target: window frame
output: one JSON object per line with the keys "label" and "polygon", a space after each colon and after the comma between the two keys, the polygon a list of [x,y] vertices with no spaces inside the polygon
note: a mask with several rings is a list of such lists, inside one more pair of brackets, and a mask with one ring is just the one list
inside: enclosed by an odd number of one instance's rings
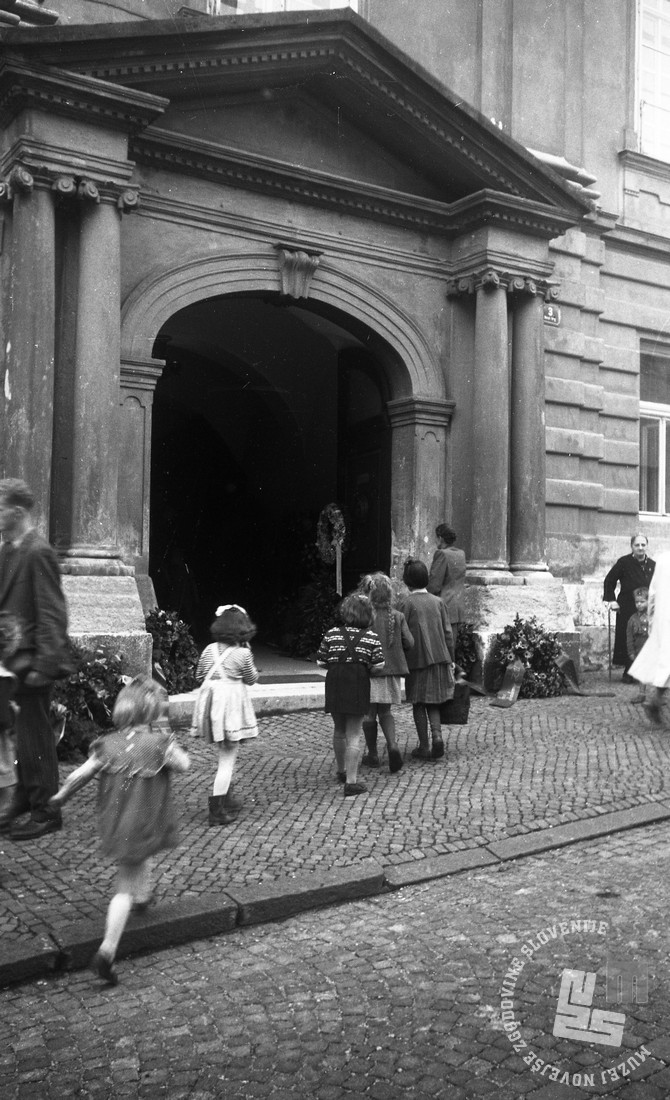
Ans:
{"label": "window frame", "polygon": [[[668,98],[668,106],[664,107],[660,102],[651,101],[643,99],[642,79],[643,69],[642,62],[643,40],[643,19],[649,10],[646,6],[648,0],[637,0],[636,9],[635,48],[635,129],[637,133],[637,146],[640,154],[663,163],[670,163],[670,141],[666,149],[661,150],[656,144],[649,144],[645,148],[645,131],[649,131],[650,123],[645,124],[644,117],[644,109],[645,105],[656,111],[663,111],[667,113],[668,121],[668,132],[670,132],[670,94]],[[670,44],[666,55],[664,51],[659,51],[667,57],[667,77],[670,86]],[[667,14],[668,33],[670,38],[670,8]],[[651,12],[650,14],[664,14]],[[654,133],[658,132],[655,127]]]}

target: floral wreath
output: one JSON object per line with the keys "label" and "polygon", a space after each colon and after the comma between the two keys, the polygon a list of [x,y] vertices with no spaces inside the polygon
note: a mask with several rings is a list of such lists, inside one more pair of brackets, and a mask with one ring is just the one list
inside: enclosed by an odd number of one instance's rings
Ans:
{"label": "floral wreath", "polygon": [[343,546],[346,535],[346,526],[343,514],[338,506],[334,503],[329,503],[320,513],[317,526],[317,540],[316,544],[320,558],[325,564],[332,564],[336,559],[336,544]]}

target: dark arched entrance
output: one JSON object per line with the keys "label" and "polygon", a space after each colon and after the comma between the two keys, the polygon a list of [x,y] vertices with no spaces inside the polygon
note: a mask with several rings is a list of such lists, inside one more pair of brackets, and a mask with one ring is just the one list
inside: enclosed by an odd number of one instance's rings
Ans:
{"label": "dark arched entrance", "polygon": [[249,607],[265,640],[281,644],[291,637],[294,605],[317,568],[315,549],[316,523],[321,507],[334,499],[345,509],[350,537],[344,561],[344,588],[354,586],[361,572],[390,566],[390,438],[384,410],[386,397],[383,365],[363,332],[353,330],[346,317],[314,312],[275,295],[214,297],[180,310],[162,327],[153,353],[167,363],[154,395],[152,436],[150,569],[159,606],[179,611],[203,643],[216,604],[235,601]]}

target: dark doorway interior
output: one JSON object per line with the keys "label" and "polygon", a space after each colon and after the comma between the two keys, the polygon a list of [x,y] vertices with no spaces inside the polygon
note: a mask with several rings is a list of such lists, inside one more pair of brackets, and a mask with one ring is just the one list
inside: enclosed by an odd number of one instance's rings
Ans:
{"label": "dark doorway interior", "polygon": [[197,641],[204,645],[216,605],[233,601],[244,605],[258,624],[261,640],[281,644],[296,600],[318,566],[315,553],[316,525],[320,510],[332,500],[344,507],[350,537],[344,560],[345,589],[354,586],[362,572],[390,565],[390,472],[389,435],[384,416],[379,361],[342,326],[278,302],[227,298],[200,303],[175,315],[162,332],[155,351],[166,358],[166,367],[156,389],[153,409],[150,556],[150,570],[159,606],[176,611],[191,625]]}

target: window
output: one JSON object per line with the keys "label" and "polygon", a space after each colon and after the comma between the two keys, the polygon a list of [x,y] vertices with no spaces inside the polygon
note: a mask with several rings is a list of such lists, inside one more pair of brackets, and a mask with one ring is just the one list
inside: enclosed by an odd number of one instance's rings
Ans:
{"label": "window", "polygon": [[638,87],[640,151],[655,158],[670,161],[670,0],[639,0],[639,38]]}
{"label": "window", "polygon": [[640,358],[640,511],[661,514],[670,514],[670,347],[654,345],[653,348],[642,346]]}
{"label": "window", "polygon": [[325,10],[348,7],[358,12],[358,0],[237,0],[236,9],[236,14],[245,14],[289,12],[316,10]]}

